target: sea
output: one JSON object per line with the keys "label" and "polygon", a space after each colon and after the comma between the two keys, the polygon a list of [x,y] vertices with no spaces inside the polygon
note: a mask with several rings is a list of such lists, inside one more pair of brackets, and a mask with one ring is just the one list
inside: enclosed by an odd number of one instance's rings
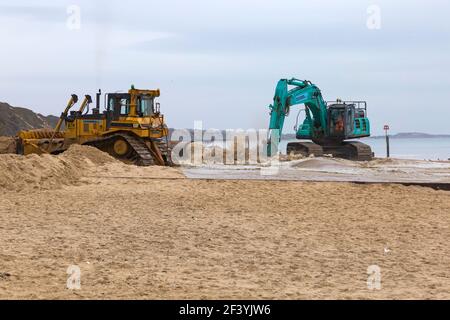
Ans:
{"label": "sea", "polygon": [[[390,138],[390,155],[392,158],[425,160],[450,160],[450,138],[440,138],[437,137],[433,138]],[[371,146],[372,150],[375,154],[375,157],[380,157],[378,158],[386,157],[386,140],[383,138],[364,138],[366,139],[354,140],[356,141],[360,141]],[[295,140],[283,140],[280,144],[280,151],[285,154],[287,143]]]}

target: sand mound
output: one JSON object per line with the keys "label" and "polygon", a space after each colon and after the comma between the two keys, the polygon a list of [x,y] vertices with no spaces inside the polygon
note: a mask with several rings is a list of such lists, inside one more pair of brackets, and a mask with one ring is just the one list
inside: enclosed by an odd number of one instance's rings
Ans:
{"label": "sand mound", "polygon": [[66,185],[71,185],[79,183],[80,177],[88,172],[96,166],[118,161],[106,154],[92,147],[76,145],[72,145],[67,151],[62,154],[57,156],[47,155],[38,155],[34,154],[26,156],[15,155],[11,154],[0,155],[0,189],[13,190],[17,191],[27,189],[48,189],[57,188]]}
{"label": "sand mound", "polygon": [[301,160],[297,161],[293,161],[290,166],[295,168],[316,169],[341,168],[352,168],[358,166],[358,164],[354,162],[341,159],[319,158],[308,158]]}
{"label": "sand mound", "polygon": [[30,188],[47,189],[58,187],[64,185],[73,184],[80,176],[82,171],[79,165],[70,161],[57,157],[49,155],[45,155],[39,156],[34,154],[25,157],[17,155],[0,155],[0,188],[17,191]]}
{"label": "sand mound", "polygon": [[355,174],[362,173],[360,165],[358,162],[343,159],[329,158],[324,158],[320,157],[318,158],[310,158],[299,160],[294,160],[289,163],[289,167],[294,168],[300,170],[325,172],[343,174]]}
{"label": "sand mound", "polygon": [[35,189],[41,189],[46,190],[59,188],[65,185],[77,185],[87,183],[86,179],[98,177],[105,178],[184,178],[183,174],[175,168],[155,166],[145,167],[139,167],[132,165],[125,164],[106,153],[90,146],[72,145],[68,150],[57,156],[45,154],[41,155],[31,154],[33,155],[23,156],[12,154],[0,154],[0,190],[8,190],[17,191]]}
{"label": "sand mound", "polygon": [[146,179],[158,179],[185,178],[181,171],[176,168],[164,166],[147,166],[145,167],[125,164],[119,161],[113,163],[109,163],[103,166],[97,166],[90,174],[90,178],[119,178],[117,179],[124,178],[133,180],[134,179],[141,179],[141,181],[146,181]]}
{"label": "sand mound", "polygon": [[87,146],[76,145],[72,145],[69,149],[60,155],[59,157],[69,160],[76,161],[84,161],[89,160],[92,164],[99,165],[103,165],[107,163],[120,162],[114,158],[107,153],[99,150],[93,147]]}
{"label": "sand mound", "polygon": [[16,147],[15,139],[12,137],[0,136],[0,154],[15,153]]}

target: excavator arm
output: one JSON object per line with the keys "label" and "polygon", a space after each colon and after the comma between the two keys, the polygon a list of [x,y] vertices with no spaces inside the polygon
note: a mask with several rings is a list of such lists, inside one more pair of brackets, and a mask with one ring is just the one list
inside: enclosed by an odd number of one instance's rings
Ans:
{"label": "excavator arm", "polygon": [[[300,129],[305,135],[308,134],[310,139],[319,138],[324,135],[327,127],[326,104],[322,97],[320,89],[309,81],[304,81],[293,78],[291,79],[280,79],[276,87],[273,104],[269,106],[270,112],[269,134],[267,151],[269,156],[275,154],[278,150],[278,145],[280,141],[285,119],[288,115],[291,107],[295,105],[304,104],[305,108],[306,117]],[[294,86],[290,90],[289,86]]]}

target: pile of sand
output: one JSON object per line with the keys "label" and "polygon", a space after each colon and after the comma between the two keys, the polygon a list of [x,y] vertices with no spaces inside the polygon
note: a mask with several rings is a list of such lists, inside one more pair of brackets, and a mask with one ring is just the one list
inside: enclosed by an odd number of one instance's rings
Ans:
{"label": "pile of sand", "polygon": [[157,166],[143,167],[126,164],[114,158],[108,154],[90,146],[72,145],[68,150],[61,154],[56,156],[47,154],[41,155],[34,154],[25,156],[10,154],[0,154],[0,191],[4,190],[19,191],[33,189],[55,189],[65,186],[89,183],[88,179],[93,178],[139,178],[143,179],[168,178],[184,178],[184,175],[178,170],[174,168]]}
{"label": "pile of sand", "polygon": [[9,154],[0,155],[0,189],[13,190],[17,191],[27,189],[52,189],[60,187],[64,185],[71,185],[79,183],[79,179],[97,166],[118,161],[105,153],[92,147],[87,146],[73,145],[67,151],[60,155],[56,156],[44,154],[39,156],[35,154],[24,156]]}
{"label": "pile of sand", "polygon": [[142,181],[147,181],[150,179],[174,179],[185,178],[182,172],[176,168],[165,166],[142,166],[128,165],[118,161],[101,166],[96,166],[86,177],[91,179],[130,179],[130,181],[137,181],[134,179],[138,179]]}
{"label": "pile of sand", "polygon": [[82,163],[84,162],[88,162],[88,164],[99,165],[103,165],[109,163],[120,162],[111,156],[107,153],[90,146],[72,145],[70,148],[59,156],[60,158]]}
{"label": "pile of sand", "polygon": [[297,161],[292,160],[290,167],[298,168],[311,169],[339,168],[358,167],[359,163],[358,162],[342,159],[335,159],[319,157],[320,158],[310,157],[312,158],[301,159]]}
{"label": "pile of sand", "polygon": [[15,153],[16,151],[16,143],[14,138],[12,137],[0,136],[0,154]]}

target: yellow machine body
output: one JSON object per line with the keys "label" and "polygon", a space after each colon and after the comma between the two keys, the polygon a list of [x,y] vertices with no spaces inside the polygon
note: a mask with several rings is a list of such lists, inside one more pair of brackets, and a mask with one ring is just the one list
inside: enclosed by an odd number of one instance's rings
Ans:
{"label": "yellow machine body", "polygon": [[[169,130],[155,100],[160,94],[160,90],[140,90],[133,87],[126,93],[110,93],[105,95],[105,111],[100,113],[100,93],[97,94],[97,107],[93,109],[91,113],[85,111],[92,99],[87,94],[78,111],[69,111],[78,100],[77,95],[72,95],[54,130],[44,129],[21,131],[18,135],[18,153],[24,154],[39,153],[61,153],[73,144],[82,144],[91,145],[103,150],[118,158],[143,165],[155,164],[166,165],[170,162],[170,154],[168,138]],[[64,122],[64,132],[60,129]]]}

